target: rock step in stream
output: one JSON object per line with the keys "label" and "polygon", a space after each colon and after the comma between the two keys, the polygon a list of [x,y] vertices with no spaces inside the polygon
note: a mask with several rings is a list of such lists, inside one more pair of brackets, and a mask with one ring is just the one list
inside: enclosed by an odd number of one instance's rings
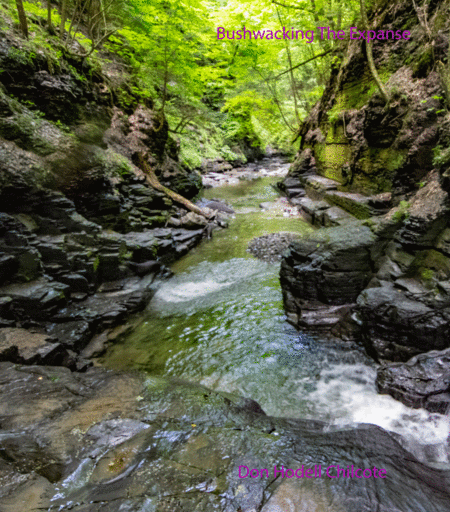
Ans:
{"label": "rock step in stream", "polygon": [[299,207],[305,219],[312,224],[318,227],[338,226],[355,218],[360,219],[365,219],[375,215],[382,215],[389,210],[391,202],[391,195],[387,193],[370,196],[355,193],[345,192],[337,190],[343,185],[337,181],[317,175],[310,175],[295,177],[288,176],[277,185],[286,194],[291,204]]}

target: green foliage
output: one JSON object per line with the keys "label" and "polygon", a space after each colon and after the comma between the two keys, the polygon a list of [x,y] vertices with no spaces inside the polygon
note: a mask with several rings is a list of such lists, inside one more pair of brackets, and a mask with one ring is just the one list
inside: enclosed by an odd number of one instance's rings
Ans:
{"label": "green foliage", "polygon": [[423,280],[428,281],[434,280],[433,279],[436,273],[431,269],[423,269],[421,272],[421,276]]}
{"label": "green foliage", "polygon": [[246,160],[243,155],[234,151],[230,147],[230,142],[225,132],[212,120],[208,120],[200,123],[196,123],[188,128],[178,137],[180,141],[180,160],[183,165],[188,168],[200,168],[205,159],[212,160],[240,161],[244,164]]}
{"label": "green foliage", "polygon": [[425,78],[434,66],[434,53],[432,45],[425,45],[423,51],[419,54],[418,58],[414,59],[412,66],[414,76],[420,78]]}
{"label": "green foliage", "polygon": [[336,103],[331,109],[327,111],[328,120],[331,124],[335,124],[338,120],[340,116],[343,112],[342,107],[340,104]]}
{"label": "green foliage", "polygon": [[[104,20],[97,27],[97,35],[92,32],[92,11],[98,3],[86,3],[82,22],[78,25],[79,3],[69,3],[65,30],[70,32],[70,44],[58,35],[51,35],[47,29],[47,2],[23,2],[30,25],[31,39],[22,41],[21,48],[12,49],[12,57],[19,63],[42,66],[42,56],[46,59],[50,73],[69,72],[77,81],[84,82],[94,80],[97,74],[108,69],[108,62],[100,48],[117,56],[123,64],[122,72],[108,75],[108,86],[115,103],[130,113],[139,102],[151,103],[169,119],[170,127],[180,138],[182,160],[185,165],[197,167],[204,158],[222,158],[233,160],[241,156],[235,148],[240,142],[259,147],[269,144],[287,151],[291,150],[291,141],[297,133],[299,125],[321,95],[331,67],[339,66],[339,57],[330,54],[286,73],[287,69],[339,43],[319,41],[317,26],[328,26],[337,30],[351,24],[358,9],[358,0],[316,0],[314,4],[307,2],[295,2],[295,9],[286,8],[267,0],[137,0],[105,2]],[[278,40],[268,41],[217,39],[216,26],[232,30],[244,26],[251,30],[278,30],[283,26],[315,31],[315,42]],[[67,53],[88,54],[81,67],[74,59],[66,60]],[[17,22],[17,16],[14,1],[8,0],[8,15]],[[52,9],[52,23],[57,28],[61,21],[58,11]],[[116,29],[97,50],[94,45],[112,29]],[[342,107],[348,108],[354,96],[349,94]],[[340,111],[333,106],[330,119],[337,118]]]}
{"label": "green foliage", "polygon": [[93,262],[93,268],[94,272],[97,272],[98,269],[100,264],[100,260],[99,256],[96,256],[96,257]]}
{"label": "green foliage", "polygon": [[261,146],[262,142],[256,133],[252,118],[255,111],[270,107],[267,101],[260,97],[252,91],[248,91],[244,93],[233,97],[226,101],[221,111],[230,113],[223,126],[227,137],[232,140],[243,140],[247,141],[253,146]]}
{"label": "green foliage", "polygon": [[55,123],[54,121],[55,126],[63,131],[67,133],[71,133],[71,129],[70,127],[59,120],[58,119]]}
{"label": "green foliage", "polygon": [[8,55],[7,53],[8,58],[20,64],[25,65],[33,65],[33,61],[36,56],[35,52],[28,52],[20,48],[15,47],[11,45],[8,50]]}
{"label": "green foliage", "polygon": [[431,281],[435,279],[440,280],[447,279],[450,274],[450,259],[439,251],[433,249],[429,250],[419,251],[409,268],[407,274],[411,276],[418,277],[425,281]]}
{"label": "green foliage", "polygon": [[395,222],[402,222],[408,218],[409,216],[409,212],[408,212],[410,205],[408,201],[401,201],[398,207],[398,210],[393,214],[392,219]]}
{"label": "green foliage", "polygon": [[440,145],[437,145],[433,150],[433,165],[437,167],[441,167],[447,165],[450,161],[450,147],[444,148]]}

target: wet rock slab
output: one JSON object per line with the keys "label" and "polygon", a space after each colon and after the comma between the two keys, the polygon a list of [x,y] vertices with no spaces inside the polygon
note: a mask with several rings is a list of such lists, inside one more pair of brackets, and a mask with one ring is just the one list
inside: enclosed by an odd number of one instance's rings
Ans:
{"label": "wet rock slab", "polygon": [[[283,511],[362,512],[446,512],[450,496],[450,472],[430,468],[418,462],[381,428],[369,426],[329,432],[321,422],[267,418],[255,402],[224,393],[215,393],[200,386],[136,374],[118,373],[90,367],[85,374],[71,373],[67,368],[35,366],[22,367],[0,362],[0,415],[2,426],[0,440],[1,512],[61,511],[72,510],[80,512],[123,511],[193,512],[215,510],[225,512],[260,510],[267,512]],[[386,468],[386,478],[322,478],[273,478],[273,469],[311,467],[320,463],[323,469],[332,465]],[[267,468],[270,476],[239,478],[239,466],[258,469]]]}
{"label": "wet rock slab", "polygon": [[417,281],[413,289],[413,282],[400,279],[400,285],[397,289],[392,284],[367,289],[362,292],[357,300],[357,310],[364,324],[363,335],[372,350],[380,360],[397,361],[406,361],[417,354],[430,350],[441,350],[447,347],[450,333],[450,307],[447,301],[436,306],[432,303],[428,304],[416,299],[424,294]]}
{"label": "wet rock slab", "polygon": [[52,338],[45,334],[31,332],[27,330],[18,328],[0,328],[0,361],[10,361],[23,364],[70,365],[74,359],[61,344],[57,342]]}
{"label": "wet rock slab", "polygon": [[[155,275],[151,273],[143,278],[130,278],[119,281],[104,283],[97,293],[89,297],[80,304],[74,303],[60,310],[51,320],[61,324],[78,322],[86,322],[92,332],[98,331],[118,324],[131,314],[141,310],[146,306],[156,291],[154,283]],[[85,331],[83,324],[79,323],[81,344],[87,340],[83,335]]]}
{"label": "wet rock slab", "polygon": [[22,319],[28,318],[37,319],[44,319],[50,316],[67,303],[66,294],[70,287],[61,283],[51,282],[44,278],[42,278],[31,283],[14,284],[0,288],[0,297],[9,297],[13,300],[10,306],[15,313],[15,316]]}

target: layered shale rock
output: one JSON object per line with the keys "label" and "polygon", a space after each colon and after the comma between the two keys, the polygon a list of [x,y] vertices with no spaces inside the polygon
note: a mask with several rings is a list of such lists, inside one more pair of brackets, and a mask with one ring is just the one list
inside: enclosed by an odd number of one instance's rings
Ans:
{"label": "layered shale rock", "polygon": [[[294,242],[282,263],[281,278],[286,310],[291,321],[301,328],[320,328],[334,335],[347,336],[350,331],[377,361],[404,363],[413,357],[431,350],[443,350],[449,347],[450,293],[449,210],[449,157],[450,127],[447,116],[445,78],[437,61],[447,58],[449,26],[446,7],[437,3],[429,4],[429,34],[419,22],[416,10],[410,2],[403,1],[393,5],[381,1],[369,16],[383,24],[383,29],[398,30],[407,26],[411,33],[410,41],[394,42],[374,41],[373,52],[376,67],[389,95],[389,102],[385,105],[368,67],[364,43],[355,39],[349,42],[341,65],[334,69],[323,96],[302,125],[300,150],[286,178],[279,185],[293,204],[298,205],[306,219],[323,230],[324,236],[339,232],[352,249],[348,251],[348,280],[336,278],[336,273],[324,268],[330,257],[330,246],[308,240]],[[410,405],[427,404],[427,398],[411,398],[414,378],[409,378],[409,385],[380,384],[379,388]],[[374,233],[371,240],[360,244],[347,225],[352,226],[352,217],[357,218]],[[368,255],[366,274],[357,278],[361,260],[361,251]],[[396,366],[395,374],[410,375],[412,366]],[[383,382],[394,381],[393,370],[383,370]],[[430,362],[426,371],[432,373],[434,367]],[[423,392],[418,383],[417,396]],[[338,309],[346,305],[344,313]]]}
{"label": "layered shale rock", "polygon": [[294,325],[328,330],[338,323],[343,316],[347,315],[359,294],[369,282],[373,274],[370,250],[376,238],[371,230],[357,222],[353,222],[341,227],[320,230],[307,238],[293,241],[282,261],[280,274],[284,303],[288,318]]}
{"label": "layered shale rock", "polygon": [[[163,184],[188,197],[196,196],[201,187],[200,175],[180,167],[177,144],[169,136],[167,121],[153,110],[152,102],[136,96],[123,101],[125,81],[132,79],[124,68],[122,78],[110,75],[110,65],[105,65],[102,72],[96,71],[95,80],[81,80],[80,76],[89,72],[89,64],[63,59],[55,69],[43,53],[28,55],[28,50],[8,32],[0,44],[0,68],[6,70],[0,87],[0,329],[2,337],[9,340],[2,350],[2,359],[33,364],[64,364],[73,369],[85,368],[84,360],[77,357],[93,336],[122,322],[131,314],[143,309],[155,292],[157,280],[170,274],[165,266],[190,250],[204,237],[207,221],[194,223],[185,210],[175,208],[170,199],[147,184],[144,174],[135,164],[141,154],[147,155],[148,161]],[[30,354],[23,346],[25,329],[30,329]],[[36,346],[36,336],[42,336],[42,345]],[[14,336],[16,332],[19,343],[10,345]]]}
{"label": "layered shale rock", "polygon": [[432,412],[447,413],[450,406],[450,349],[440,351],[433,351],[415,356],[405,364],[394,363],[381,366],[377,372],[377,388],[380,393],[387,393],[409,405],[416,408],[422,407]]}

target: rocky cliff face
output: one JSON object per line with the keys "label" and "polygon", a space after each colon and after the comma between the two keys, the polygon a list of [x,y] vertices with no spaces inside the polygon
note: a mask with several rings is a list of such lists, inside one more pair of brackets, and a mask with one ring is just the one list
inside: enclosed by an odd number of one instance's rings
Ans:
{"label": "rocky cliff face", "polygon": [[164,185],[190,198],[200,192],[201,177],[181,167],[178,161],[178,147],[169,134],[167,121],[153,110],[152,102],[131,94],[132,78],[114,58],[102,71],[86,68],[86,62],[61,58],[56,66],[47,51],[32,53],[8,28],[1,32],[0,53],[0,188],[0,359],[21,363],[63,364],[73,369],[84,369],[87,363],[79,355],[93,335],[114,326],[131,313],[145,307],[155,290],[154,278],[168,274],[163,265],[184,254],[201,239],[207,220],[190,216],[173,205],[170,199],[147,184],[143,173],[136,165],[139,155],[144,155]]}
{"label": "rocky cliff face", "polygon": [[[448,76],[442,63],[447,61],[449,33],[448,4],[439,2],[430,2],[425,25],[411,2],[378,3],[371,15],[372,24],[384,30],[410,30],[410,41],[374,41],[375,64],[391,99],[386,105],[378,92],[367,63],[364,41],[349,41],[341,65],[334,70],[322,98],[302,127],[300,151],[284,183],[280,184],[295,205],[300,206],[306,218],[322,229],[308,240],[294,243],[282,263],[281,276],[286,310],[291,321],[299,327],[319,328],[330,335],[358,339],[376,360],[387,364],[380,374],[379,389],[417,407],[425,405],[431,410],[446,410],[450,397],[449,369],[447,358],[450,330],[450,279],[448,171],[449,116],[446,93]],[[430,386],[414,392],[414,368],[432,368],[439,364],[446,368],[447,379],[439,372],[429,372]],[[429,364],[389,365],[391,361],[403,362],[430,350],[440,350]]]}

